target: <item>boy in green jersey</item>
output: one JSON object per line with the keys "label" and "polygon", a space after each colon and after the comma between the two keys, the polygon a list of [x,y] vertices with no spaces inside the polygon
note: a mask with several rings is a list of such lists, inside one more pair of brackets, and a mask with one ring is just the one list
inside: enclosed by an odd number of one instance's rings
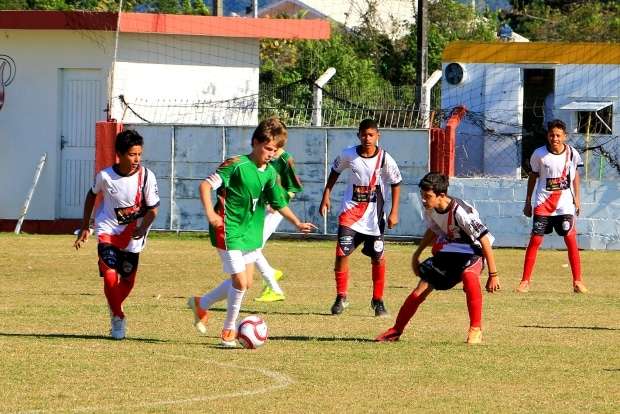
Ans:
{"label": "boy in green jersey", "polygon": [[[237,156],[229,159],[220,165],[216,172],[205,179],[200,186],[200,195],[209,224],[211,243],[216,248],[222,260],[224,272],[230,274],[231,278],[225,281],[202,297],[189,297],[188,304],[195,315],[195,326],[200,332],[205,333],[208,316],[207,309],[215,302],[227,298],[227,313],[221,336],[221,344],[226,347],[236,347],[235,323],[238,316],[245,291],[251,287],[254,267],[257,256],[256,251],[263,246],[263,228],[266,204],[278,211],[303,233],[308,233],[317,228],[313,224],[301,222],[287,206],[288,202],[283,190],[277,183],[277,172],[269,163],[282,143],[281,136],[286,133],[286,127],[276,118],[269,118],[259,124],[252,136],[252,152],[248,155]],[[214,207],[211,198],[211,190],[217,190],[217,202]]]}
{"label": "boy in green jersey", "polygon": [[[283,149],[287,140],[287,135],[285,134],[280,137],[283,142],[270,163],[275,169],[278,174],[278,184],[284,189],[284,194],[288,201],[294,197],[296,193],[301,192],[303,188],[300,180],[296,173],[294,160],[291,154]],[[262,248],[257,251],[256,266],[260,272],[263,279],[263,289],[259,297],[255,298],[255,301],[262,302],[270,302],[281,301],[285,299],[284,293],[279,285],[278,281],[283,277],[283,272],[272,267],[267,260],[262,252]],[[283,218],[279,212],[268,206],[265,218],[263,234],[263,248],[267,241],[276,230]]]}

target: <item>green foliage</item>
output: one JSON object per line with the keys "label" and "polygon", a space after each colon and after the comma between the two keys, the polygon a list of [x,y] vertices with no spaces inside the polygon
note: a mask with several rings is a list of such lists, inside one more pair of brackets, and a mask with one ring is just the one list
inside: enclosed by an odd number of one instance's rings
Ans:
{"label": "green foliage", "polygon": [[620,42],[620,4],[616,1],[544,1],[540,0],[522,1],[513,2],[513,10],[504,16],[509,20],[514,30],[533,41],[598,42]]}

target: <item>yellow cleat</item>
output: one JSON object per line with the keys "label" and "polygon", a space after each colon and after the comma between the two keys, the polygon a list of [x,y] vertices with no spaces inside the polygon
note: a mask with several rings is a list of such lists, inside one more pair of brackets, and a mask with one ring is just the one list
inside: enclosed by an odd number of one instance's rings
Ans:
{"label": "yellow cleat", "polygon": [[260,296],[254,299],[255,301],[260,302],[272,302],[281,301],[285,300],[285,297],[283,293],[277,293],[272,290],[268,287],[266,287],[263,291]]}
{"label": "yellow cleat", "polygon": [[576,281],[573,286],[574,292],[577,293],[587,293],[588,291],[588,290],[584,284],[580,281]]}
{"label": "yellow cleat", "polygon": [[280,281],[284,276],[284,273],[280,270],[275,270],[274,277],[276,281]]}
{"label": "yellow cleat", "polygon": [[480,327],[470,327],[469,329],[467,338],[466,343],[472,345],[477,344],[481,344],[482,342],[482,332]]}
{"label": "yellow cleat", "polygon": [[529,292],[530,285],[529,281],[521,281],[519,285],[515,290],[518,293],[525,293]]}

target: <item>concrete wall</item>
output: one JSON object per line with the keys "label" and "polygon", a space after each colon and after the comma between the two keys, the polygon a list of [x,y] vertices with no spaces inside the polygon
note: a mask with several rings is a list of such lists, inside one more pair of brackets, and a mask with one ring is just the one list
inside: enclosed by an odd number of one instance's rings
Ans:
{"label": "concrete wall", "polygon": [[[0,30],[0,55],[9,55],[16,64],[16,74],[12,83],[5,88],[5,103],[0,112],[0,189],[0,219],[17,219],[29,190],[38,160],[45,151],[48,157],[26,219],[45,220],[72,218],[66,207],[74,199],[73,210],[79,211],[81,202],[92,181],[95,121],[106,119],[107,84],[114,53],[114,33],[82,30]],[[148,117],[164,119],[179,124],[196,124],[253,125],[257,123],[258,63],[259,41],[254,39],[215,38],[211,37],[138,34],[122,34],[119,40],[118,62],[115,72],[112,96],[124,95],[128,101],[135,102],[134,109]],[[86,129],[79,140],[84,144],[69,157],[66,148],[61,155],[62,124],[72,124],[67,119],[73,113],[76,122],[84,121],[84,116],[74,114],[85,110],[77,95],[73,107],[63,108],[63,73],[76,69],[87,69],[95,73],[100,83],[100,101],[93,110],[92,131]],[[221,101],[242,96],[248,98],[220,110],[205,110],[198,120],[195,109],[167,106],[175,103]],[[112,118],[141,123],[130,111],[123,111],[117,98],[113,101]],[[81,165],[78,173],[70,168],[69,161]],[[238,110],[240,105],[248,110]],[[65,188],[72,189],[69,195]]]}
{"label": "concrete wall", "polygon": [[[451,178],[449,193],[454,196],[470,202],[476,207],[484,221],[496,238],[495,245],[505,247],[523,247],[527,245],[533,221],[522,214],[528,181],[519,179],[487,179]],[[620,182],[616,181],[601,182],[597,181],[581,182],[581,214],[577,221],[578,242],[581,249],[599,249],[620,250],[620,218],[617,213],[620,209]],[[543,248],[565,248],[563,238],[555,234],[545,236]]]}
{"label": "concrete wall", "polygon": [[[250,137],[254,128],[246,127],[182,127],[143,125],[126,125],[137,130],[145,137],[144,164],[155,171],[159,183],[161,202],[160,213],[155,223],[155,229],[207,230],[208,226],[198,195],[198,184],[215,170],[222,160],[233,155],[251,152]],[[325,220],[320,216],[318,210],[325,182],[333,160],[344,148],[358,143],[355,129],[339,128],[289,128],[289,138],[287,148],[295,157],[297,170],[304,186],[304,191],[292,200],[290,207],[300,218],[317,224],[322,234],[334,234],[337,230],[337,218],[348,172],[340,178],[332,193],[332,210]],[[404,182],[401,188],[400,225],[387,233],[396,236],[420,235],[424,231],[417,187],[417,182],[429,170],[429,130],[395,130],[383,129],[380,143],[395,159],[399,165]],[[278,230],[290,233],[295,230],[289,223],[283,223]],[[391,206],[391,195],[388,190],[388,206]]]}
{"label": "concrete wall", "polygon": [[[259,63],[259,40],[194,36],[180,36],[145,34],[121,34],[112,96],[123,94],[125,99],[143,118],[155,123],[213,125],[256,125],[258,121]],[[118,120],[124,119],[124,123],[142,123],[143,121],[130,111],[125,111],[119,100],[114,100],[112,117]],[[244,97],[233,103],[230,99]]]}
{"label": "concrete wall", "polygon": [[[17,68],[15,79],[5,90],[5,103],[0,113],[0,189],[0,218],[11,219],[17,218],[30,187],[38,160],[45,151],[48,155],[48,160],[31,203],[28,219],[57,219],[58,194],[60,185],[61,85],[61,68],[105,69],[109,66],[112,47],[112,35],[97,33],[90,38],[77,31],[43,31],[5,30],[0,32],[0,53],[13,57]],[[105,73],[101,71],[102,80],[105,84]]]}

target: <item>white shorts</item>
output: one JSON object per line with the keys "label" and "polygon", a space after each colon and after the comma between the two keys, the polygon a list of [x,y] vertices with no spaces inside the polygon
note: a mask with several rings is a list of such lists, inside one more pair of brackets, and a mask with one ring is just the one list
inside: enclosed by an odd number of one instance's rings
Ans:
{"label": "white shorts", "polygon": [[283,219],[283,216],[279,212],[274,210],[274,211],[267,212],[265,216],[263,238],[263,247],[272,234],[275,232],[278,226]]}
{"label": "white shorts", "polygon": [[257,250],[248,251],[234,250],[223,250],[218,248],[217,250],[222,262],[224,272],[231,275],[240,273],[245,271],[247,263],[248,264],[256,262],[258,255]]}

